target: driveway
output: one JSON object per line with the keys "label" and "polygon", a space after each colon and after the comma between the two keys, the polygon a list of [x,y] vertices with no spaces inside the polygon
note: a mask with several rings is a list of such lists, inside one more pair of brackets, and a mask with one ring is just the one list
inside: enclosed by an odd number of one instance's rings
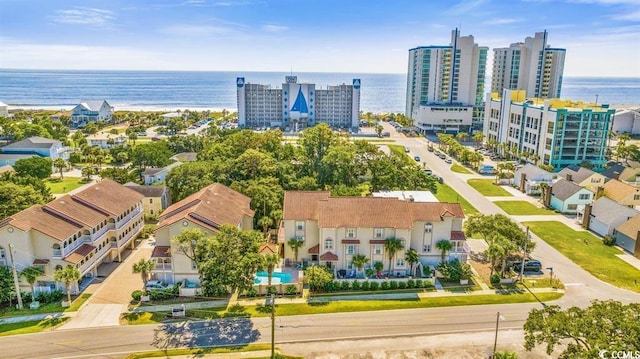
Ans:
{"label": "driveway", "polygon": [[92,295],[71,320],[59,329],[85,328],[108,326],[115,326],[119,325],[120,314],[126,310],[128,305],[132,299],[130,294],[135,290],[142,289],[142,281],[140,275],[134,274],[132,270],[133,264],[143,258],[149,259],[153,250],[149,239],[143,239],[136,249],[132,251],[128,250],[124,252],[125,257],[122,263],[113,263],[102,265],[99,271],[99,275],[108,275],[103,281],[100,277],[86,289],[84,293],[92,293]]}

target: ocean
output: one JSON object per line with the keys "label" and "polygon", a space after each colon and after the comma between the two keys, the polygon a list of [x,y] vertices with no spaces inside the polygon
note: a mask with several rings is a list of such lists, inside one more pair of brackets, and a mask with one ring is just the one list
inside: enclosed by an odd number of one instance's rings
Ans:
{"label": "ocean", "polygon": [[[279,88],[289,73],[279,72],[208,72],[148,71],[104,71],[32,70],[0,69],[0,100],[14,108],[70,109],[82,99],[105,99],[117,110],[141,109],[146,110],[203,109],[232,110],[237,107],[235,77],[245,77],[246,81],[252,83],[269,84]],[[406,92],[406,74],[336,73],[294,73],[300,82],[315,83],[318,88],[350,82],[355,78],[361,79],[361,110],[374,113],[391,112],[404,112]],[[563,82],[562,97],[573,100],[595,101],[597,96],[598,103],[640,105],[640,78],[607,78],[565,77]]]}

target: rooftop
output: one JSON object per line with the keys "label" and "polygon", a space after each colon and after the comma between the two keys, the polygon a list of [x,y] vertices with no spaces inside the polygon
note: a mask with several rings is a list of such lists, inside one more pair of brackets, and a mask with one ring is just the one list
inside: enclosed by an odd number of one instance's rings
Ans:
{"label": "rooftop", "polygon": [[35,136],[36,137],[30,137],[3,147],[3,149],[23,149],[27,148],[30,149],[49,148],[55,145],[62,145],[61,141],[56,140],[52,139]]}

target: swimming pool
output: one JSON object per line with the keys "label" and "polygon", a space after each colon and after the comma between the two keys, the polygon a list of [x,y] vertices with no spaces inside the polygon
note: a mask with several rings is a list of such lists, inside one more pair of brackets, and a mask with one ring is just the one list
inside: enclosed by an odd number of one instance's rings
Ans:
{"label": "swimming pool", "polygon": [[[272,275],[272,284],[282,284],[291,283],[291,273],[275,272]],[[254,280],[254,284],[268,284],[268,273],[265,271],[261,271],[256,273],[256,277]]]}

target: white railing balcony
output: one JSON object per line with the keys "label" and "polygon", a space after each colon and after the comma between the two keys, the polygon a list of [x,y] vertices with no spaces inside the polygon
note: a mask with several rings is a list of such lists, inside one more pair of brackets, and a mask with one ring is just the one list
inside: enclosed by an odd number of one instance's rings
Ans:
{"label": "white railing balcony", "polygon": [[166,263],[162,264],[156,264],[154,270],[152,271],[171,271],[172,269],[172,264],[170,263]]}
{"label": "white railing balcony", "polygon": [[[114,227],[113,223],[105,226],[96,232],[93,236],[94,241],[96,241],[98,240],[110,229],[109,227]],[[111,228],[112,229],[114,228]]]}
{"label": "white railing balcony", "polygon": [[63,251],[61,250],[53,250],[53,252],[52,257],[55,258],[61,258],[63,253]]}
{"label": "white railing balcony", "polygon": [[119,221],[117,222],[116,227],[119,228],[120,228],[128,222],[133,218],[140,214],[142,211],[143,210],[139,207],[133,211]]}
{"label": "white railing balcony", "polygon": [[89,259],[82,265],[81,265],[79,269],[80,271],[83,275],[87,273],[86,272],[95,262],[95,257],[96,259],[95,255],[93,258]]}

